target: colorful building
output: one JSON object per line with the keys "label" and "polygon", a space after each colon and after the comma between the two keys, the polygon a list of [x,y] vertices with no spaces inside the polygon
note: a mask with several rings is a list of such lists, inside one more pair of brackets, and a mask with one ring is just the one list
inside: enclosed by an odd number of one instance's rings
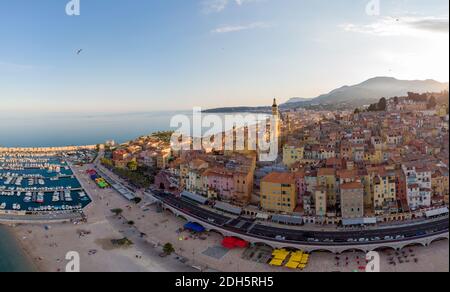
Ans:
{"label": "colorful building", "polygon": [[345,183],[340,186],[341,198],[341,210],[342,218],[346,219],[353,218],[362,218],[364,215],[364,189],[363,185],[359,182],[351,182],[349,183]]}
{"label": "colorful building", "polygon": [[292,144],[286,144],[283,148],[283,164],[288,167],[290,167],[297,162],[301,162],[304,158],[304,147],[299,145],[295,145],[291,143]]}
{"label": "colorful building", "polygon": [[326,188],[322,187],[316,187],[315,191],[314,192],[315,215],[318,216],[322,216],[322,217],[327,215],[327,204],[328,206],[327,199],[327,192]]}
{"label": "colorful building", "polygon": [[266,210],[270,211],[277,212],[289,213],[294,212],[297,206],[297,198],[298,200],[296,182],[294,174],[290,173],[279,173],[273,172],[264,177],[261,182],[261,207]]}
{"label": "colorful building", "polygon": [[407,200],[410,210],[416,210],[422,208],[431,207],[432,181],[432,175],[430,170],[426,167],[417,163],[413,162],[403,164],[402,168],[406,178],[407,184]]}
{"label": "colorful building", "polygon": [[317,177],[317,184],[318,186],[326,191],[327,200],[328,208],[333,208],[336,206],[337,200],[337,194],[336,177],[336,173],[335,169],[329,168],[321,168],[318,170]]}

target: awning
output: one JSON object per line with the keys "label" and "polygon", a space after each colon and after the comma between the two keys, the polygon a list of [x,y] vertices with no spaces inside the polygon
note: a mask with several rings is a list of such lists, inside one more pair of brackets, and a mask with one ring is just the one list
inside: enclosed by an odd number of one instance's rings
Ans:
{"label": "awning", "polygon": [[190,222],[184,225],[184,227],[185,229],[190,230],[195,232],[200,233],[205,231],[205,228],[199,224],[192,222]]}
{"label": "awning", "polygon": [[274,259],[277,259],[283,261],[289,256],[290,252],[289,252],[285,250],[274,250],[272,254]]}
{"label": "awning", "polygon": [[373,217],[369,218],[364,218],[364,224],[377,224],[377,218]]}
{"label": "awning", "polygon": [[184,191],[181,193],[181,197],[182,197],[192,200],[201,204],[206,204],[208,200],[204,197],[200,195],[194,193],[186,192],[188,191]]}
{"label": "awning", "polygon": [[269,265],[274,266],[282,266],[283,260],[275,259],[273,259],[269,264]]}
{"label": "awning", "polygon": [[222,246],[223,246],[228,249],[240,248],[244,248],[248,247],[249,243],[245,241],[234,237],[225,237],[222,242]]}
{"label": "awning", "polygon": [[428,211],[425,212],[425,215],[427,218],[432,217],[438,216],[442,215],[447,214],[449,213],[449,209],[446,207],[442,208],[441,208]]}
{"label": "awning", "polygon": [[298,216],[280,215],[273,215],[272,217],[272,221],[277,223],[288,224],[299,225],[303,224],[303,218]]}
{"label": "awning", "polygon": [[128,200],[130,201],[135,199],[136,197],[130,190],[119,184],[113,184],[112,187],[124,197]]}
{"label": "awning", "polygon": [[226,212],[237,215],[241,215],[242,211],[242,209],[238,207],[231,205],[227,203],[221,202],[216,202],[215,207],[215,208],[220,210]]}
{"label": "awning", "polygon": [[291,261],[289,262],[284,266],[291,269],[297,269],[300,263],[299,262]]}
{"label": "awning", "polygon": [[363,225],[371,224],[375,224],[377,223],[377,219],[375,218],[355,218],[351,219],[343,219],[342,222],[344,226]]}
{"label": "awning", "polygon": [[258,213],[257,212],[256,219],[267,220],[269,219],[269,215],[268,214]]}

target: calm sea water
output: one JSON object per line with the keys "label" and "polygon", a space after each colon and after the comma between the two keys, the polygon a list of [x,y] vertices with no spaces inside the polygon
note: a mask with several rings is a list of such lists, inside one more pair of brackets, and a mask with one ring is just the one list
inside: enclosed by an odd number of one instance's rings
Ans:
{"label": "calm sea water", "polygon": [[0,115],[0,145],[8,147],[38,147],[53,146],[82,145],[103,143],[107,140],[113,139],[117,142],[124,142],[135,138],[139,136],[151,133],[160,130],[170,130],[170,118],[176,113],[162,112],[154,112],[152,113],[112,114],[31,114],[8,113]]}
{"label": "calm sea water", "polygon": [[[57,146],[82,145],[103,143],[107,140],[112,139],[119,143],[128,141],[143,135],[147,135],[157,131],[173,130],[177,129],[170,127],[171,118],[176,115],[182,114],[192,119],[192,112],[186,111],[182,112],[160,112],[138,113],[114,114],[66,114],[0,113],[0,146],[9,147],[34,147]],[[218,114],[223,120],[224,114]]]}
{"label": "calm sea water", "polygon": [[33,265],[27,257],[20,248],[17,243],[16,239],[10,234],[6,228],[0,226],[0,272],[29,272],[34,271]]}

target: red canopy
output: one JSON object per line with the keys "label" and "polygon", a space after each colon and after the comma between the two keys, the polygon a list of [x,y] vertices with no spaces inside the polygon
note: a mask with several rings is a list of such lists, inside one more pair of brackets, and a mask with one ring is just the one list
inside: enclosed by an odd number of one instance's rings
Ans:
{"label": "red canopy", "polygon": [[240,248],[244,248],[248,247],[249,243],[245,241],[234,237],[225,237],[222,242],[222,246],[228,249]]}

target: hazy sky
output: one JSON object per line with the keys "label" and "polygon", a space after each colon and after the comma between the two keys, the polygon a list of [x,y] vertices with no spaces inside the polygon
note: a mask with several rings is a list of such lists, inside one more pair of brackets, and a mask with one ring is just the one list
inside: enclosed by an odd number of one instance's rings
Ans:
{"label": "hazy sky", "polygon": [[[65,12],[66,0],[0,0],[0,111],[145,111],[240,105],[270,105],[274,96],[284,101],[291,97],[313,97],[343,85],[351,85],[376,76],[392,76],[401,79],[434,79],[447,82],[449,78],[449,45],[448,0],[381,0],[380,16],[368,15],[365,10],[369,0],[94,0],[81,0],[81,15],[69,17]],[[77,49],[84,49],[79,56],[75,53]]]}

